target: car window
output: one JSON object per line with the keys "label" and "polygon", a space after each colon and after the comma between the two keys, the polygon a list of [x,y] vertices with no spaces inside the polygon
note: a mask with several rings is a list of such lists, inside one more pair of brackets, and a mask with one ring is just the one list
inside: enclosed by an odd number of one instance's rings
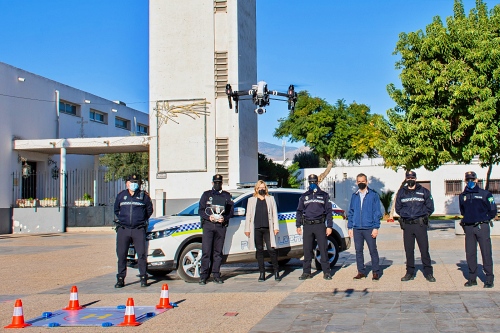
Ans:
{"label": "car window", "polygon": [[174,215],[179,216],[198,216],[199,202],[197,202],[189,206],[177,214]]}
{"label": "car window", "polygon": [[299,199],[301,195],[301,193],[285,193],[275,192],[277,193],[271,193],[275,196],[274,197],[277,204],[277,208],[279,213],[292,212],[296,212],[298,205]]}
{"label": "car window", "polygon": [[246,197],[239,201],[234,204],[234,208],[241,207],[246,209],[248,201],[248,200],[250,197],[251,196],[246,196]]}

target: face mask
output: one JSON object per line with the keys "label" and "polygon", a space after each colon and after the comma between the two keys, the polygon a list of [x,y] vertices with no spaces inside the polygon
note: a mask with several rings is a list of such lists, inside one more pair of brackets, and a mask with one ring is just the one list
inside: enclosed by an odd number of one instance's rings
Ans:
{"label": "face mask", "polygon": [[258,192],[258,194],[262,196],[266,194],[266,191],[263,189],[259,189]]}
{"label": "face mask", "polygon": [[474,181],[470,180],[467,182],[467,186],[471,189],[475,187],[476,183]]}
{"label": "face mask", "polygon": [[313,183],[312,182],[309,186],[309,190],[314,191],[316,191],[318,187],[317,184]]}
{"label": "face mask", "polygon": [[415,186],[416,182],[415,180],[408,180],[407,183],[409,187],[411,187]]}
{"label": "face mask", "polygon": [[137,183],[130,183],[129,188],[130,190],[134,192],[139,188],[139,184]]}
{"label": "face mask", "polygon": [[367,186],[367,184],[365,183],[360,183],[359,182],[358,187],[360,190],[364,190]]}
{"label": "face mask", "polygon": [[222,183],[218,182],[215,182],[213,186],[213,189],[216,191],[221,191],[222,189]]}

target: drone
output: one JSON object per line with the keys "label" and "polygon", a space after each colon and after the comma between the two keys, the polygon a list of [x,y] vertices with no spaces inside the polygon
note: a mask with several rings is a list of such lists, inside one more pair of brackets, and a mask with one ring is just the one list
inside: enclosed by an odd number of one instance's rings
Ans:
{"label": "drone", "polygon": [[228,97],[229,107],[232,110],[232,103],[231,98],[235,103],[235,113],[238,113],[238,103],[241,98],[250,96],[253,103],[257,106],[254,112],[259,115],[266,113],[265,106],[269,105],[271,99],[280,100],[284,101],[283,99],[273,98],[269,96],[286,97],[288,104],[288,110],[294,110],[297,99],[297,94],[294,89],[294,85],[290,85],[286,93],[268,90],[267,83],[264,81],[259,81],[256,85],[252,85],[252,89],[240,91],[233,91],[230,84],[226,84],[226,93]]}

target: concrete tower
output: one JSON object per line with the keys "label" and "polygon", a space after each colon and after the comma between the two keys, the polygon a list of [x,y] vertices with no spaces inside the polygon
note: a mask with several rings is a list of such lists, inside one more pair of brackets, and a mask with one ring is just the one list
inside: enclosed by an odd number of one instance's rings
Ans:
{"label": "concrete tower", "polygon": [[[158,137],[152,141],[150,148],[150,179],[152,196],[156,203],[156,216],[171,213],[201,196],[202,191],[210,188],[212,176],[217,173],[222,174],[225,180],[224,188],[235,188],[237,182],[257,181],[257,118],[251,102],[240,103],[239,114],[229,108],[224,86],[229,82],[234,90],[248,89],[257,82],[256,35],[256,0],[186,0],[182,1],[166,0],[149,0],[149,18],[150,38],[149,51],[150,126],[150,134]],[[181,114],[172,121],[157,116],[159,112],[164,114],[169,110],[178,110],[179,106],[191,113],[192,118]],[[165,208],[162,200],[167,199]]]}

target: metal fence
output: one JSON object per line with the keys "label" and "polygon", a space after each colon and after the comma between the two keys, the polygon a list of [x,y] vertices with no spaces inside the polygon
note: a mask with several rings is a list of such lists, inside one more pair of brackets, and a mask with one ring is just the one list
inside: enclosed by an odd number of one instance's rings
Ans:
{"label": "metal fence", "polygon": [[[109,177],[110,181],[104,181],[108,171],[82,170],[75,169],[64,173],[50,171],[25,174],[21,172],[12,172],[12,207],[29,207],[60,206],[60,181],[61,177],[66,177],[66,188],[67,206],[71,206],[88,205],[80,202],[82,201],[90,201],[90,205],[106,206],[113,204],[117,194],[125,188],[125,183],[122,179],[112,175]],[[95,202],[94,186],[96,188],[97,198],[97,202]]]}

